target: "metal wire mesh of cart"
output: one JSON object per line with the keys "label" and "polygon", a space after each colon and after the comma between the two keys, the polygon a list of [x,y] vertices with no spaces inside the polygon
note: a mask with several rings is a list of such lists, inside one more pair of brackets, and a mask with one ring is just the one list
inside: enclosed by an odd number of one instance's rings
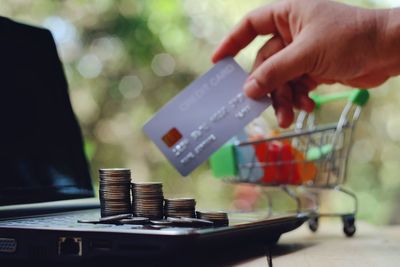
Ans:
{"label": "metal wire mesh of cart", "polygon": [[326,125],[317,125],[314,114],[308,114],[304,112],[299,113],[294,130],[271,138],[232,143],[225,146],[212,156],[211,165],[215,176],[234,182],[256,183],[270,186],[293,185],[300,185],[322,187],[331,187],[345,182],[348,157],[352,142],[352,134],[364,104],[367,102],[369,94],[367,90],[354,90],[349,92],[325,96],[313,96],[318,110],[325,103],[344,98],[349,99],[343,110],[337,123]]}
{"label": "metal wire mesh of cart", "polygon": [[[240,143],[234,146],[234,156],[237,161],[237,176],[233,176],[233,180],[244,182],[258,183],[270,186],[293,185],[322,186],[328,186],[343,183],[345,176],[345,168],[352,127],[348,126],[344,127],[341,131],[337,131],[335,126],[326,126],[324,127],[317,127],[311,130],[299,131],[282,135],[278,137],[256,141]],[[250,153],[251,157],[245,155]]]}
{"label": "metal wire mesh of cart", "polygon": [[[365,90],[353,90],[344,92],[320,96],[312,95],[317,110],[321,110],[324,104],[334,101],[348,99],[339,117],[337,122],[330,124],[318,125],[314,113],[308,114],[304,112],[300,112],[297,118],[294,130],[271,138],[261,139],[254,138],[246,141],[237,141],[226,145],[213,155],[210,161],[214,176],[221,177],[226,181],[241,183],[252,183],[267,186],[279,186],[298,202],[298,211],[302,211],[300,201],[295,193],[291,190],[289,186],[301,186],[310,189],[329,189],[340,191],[354,198],[354,207],[353,212],[344,214],[328,214],[334,216],[352,215],[352,221],[357,211],[357,199],[352,192],[339,186],[346,181],[346,172],[349,154],[352,143],[352,135],[362,110],[369,98],[369,93]],[[314,218],[324,216],[318,212],[319,203],[316,203],[312,213]]]}

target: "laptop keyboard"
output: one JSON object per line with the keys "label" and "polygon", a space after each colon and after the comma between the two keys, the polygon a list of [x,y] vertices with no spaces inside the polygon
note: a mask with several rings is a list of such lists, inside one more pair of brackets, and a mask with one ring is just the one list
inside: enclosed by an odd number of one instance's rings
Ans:
{"label": "laptop keyboard", "polygon": [[[40,216],[33,218],[24,218],[4,220],[0,220],[0,228],[5,227],[17,228],[50,229],[54,230],[57,229],[63,230],[68,229],[84,230],[115,231],[131,232],[133,230],[152,230],[150,232],[162,230],[170,232],[171,231],[191,231],[198,228],[194,227],[185,227],[167,226],[156,228],[148,225],[116,224],[111,224],[100,223],[96,224],[88,223],[78,223],[78,220],[87,221],[98,220],[100,217],[100,210],[96,209],[91,210],[84,210],[72,212],[55,214],[44,216]],[[286,218],[287,216],[266,216],[265,212],[259,213],[245,213],[229,214],[234,216],[230,218],[230,225],[245,224],[253,222],[255,223],[261,219],[263,220],[267,219],[272,222],[281,217]]]}
{"label": "laptop keyboard", "polygon": [[80,211],[68,213],[56,214],[50,216],[46,216],[33,218],[28,218],[9,220],[0,221],[0,227],[17,227],[48,228],[52,228],[62,227],[83,229],[94,228],[109,228],[118,227],[118,229],[135,229],[135,228],[139,229],[143,226],[139,225],[124,225],[102,224],[92,224],[78,223],[77,220],[95,220],[99,218],[100,214],[100,210],[87,210],[83,211]]}
{"label": "laptop keyboard", "polygon": [[58,214],[54,214],[47,216],[43,216],[32,218],[26,218],[7,220],[0,220],[0,228],[4,227],[17,228],[40,229],[63,230],[69,229],[74,230],[81,230],[121,232],[143,231],[146,230],[151,232],[155,232],[184,233],[192,232],[196,228],[190,227],[183,227],[167,226],[159,227],[148,225],[116,224],[111,224],[100,223],[96,224],[88,223],[78,223],[78,220],[98,220],[100,216],[100,210],[96,209],[97,210],[88,210],[65,213]]}

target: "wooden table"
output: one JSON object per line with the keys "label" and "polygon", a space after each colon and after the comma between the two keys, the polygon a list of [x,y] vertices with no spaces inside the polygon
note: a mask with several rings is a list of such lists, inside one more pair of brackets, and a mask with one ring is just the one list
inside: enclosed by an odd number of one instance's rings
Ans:
{"label": "wooden table", "polygon": [[[343,267],[356,267],[360,266],[365,267],[376,267],[380,266],[385,267],[400,266],[400,226],[391,226],[379,227],[361,222],[356,222],[357,226],[357,231],[354,237],[348,239],[343,235],[341,221],[339,219],[330,221],[322,220],[318,232],[314,234],[310,232],[307,225],[304,225],[299,229],[287,234],[283,235],[277,246],[271,250],[273,267],[278,267],[283,266],[288,267],[292,266],[296,267],[300,267],[304,266],[309,267],[319,266],[328,267],[334,267],[338,266]],[[268,266],[266,256],[259,257],[245,260],[232,266]]]}

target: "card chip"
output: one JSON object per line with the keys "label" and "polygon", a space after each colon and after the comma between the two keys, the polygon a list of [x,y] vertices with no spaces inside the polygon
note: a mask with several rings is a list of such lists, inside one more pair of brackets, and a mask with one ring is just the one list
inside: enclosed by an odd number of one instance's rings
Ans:
{"label": "card chip", "polygon": [[175,128],[172,128],[164,135],[162,137],[163,142],[169,147],[171,147],[175,144],[182,138],[182,134]]}

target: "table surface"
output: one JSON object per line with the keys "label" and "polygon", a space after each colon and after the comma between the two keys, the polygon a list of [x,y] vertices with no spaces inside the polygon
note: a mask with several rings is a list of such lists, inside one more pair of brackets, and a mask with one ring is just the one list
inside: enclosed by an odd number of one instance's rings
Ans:
{"label": "table surface", "polygon": [[[378,267],[400,266],[400,226],[387,226],[381,227],[375,226],[362,222],[356,222],[357,231],[354,237],[348,238],[343,235],[340,219],[326,221],[322,220],[317,233],[311,233],[306,224],[294,231],[283,235],[277,246],[271,250],[273,267],[283,266],[288,267],[293,266],[298,267],[303,266],[310,267],[317,266],[332,267],[337,266],[344,267],[348,266],[355,267],[360,266],[367,267],[371,266]],[[233,266],[268,266],[267,260],[267,256],[256,256],[232,265]]]}

